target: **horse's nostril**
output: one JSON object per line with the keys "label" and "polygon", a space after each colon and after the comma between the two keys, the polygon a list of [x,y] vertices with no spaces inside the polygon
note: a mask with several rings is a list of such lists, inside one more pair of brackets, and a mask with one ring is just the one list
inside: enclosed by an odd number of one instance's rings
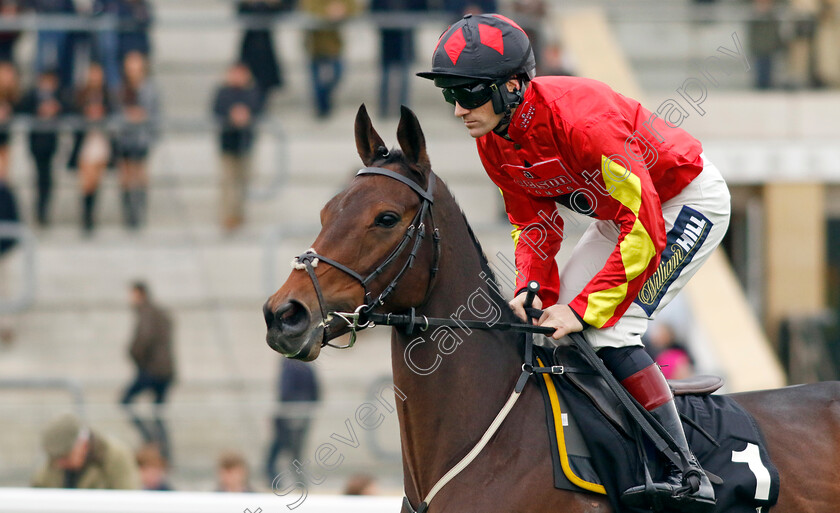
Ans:
{"label": "horse's nostril", "polygon": [[273,314],[275,325],[286,335],[298,335],[304,332],[309,326],[309,314],[306,308],[296,300],[292,300],[280,306]]}
{"label": "horse's nostril", "polygon": [[274,314],[271,309],[269,304],[271,301],[267,301],[263,307],[264,318],[268,329],[272,328],[274,321]]}

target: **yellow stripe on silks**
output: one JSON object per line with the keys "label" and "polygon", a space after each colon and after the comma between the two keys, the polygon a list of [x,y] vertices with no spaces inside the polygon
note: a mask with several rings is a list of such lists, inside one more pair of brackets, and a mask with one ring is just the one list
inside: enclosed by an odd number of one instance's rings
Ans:
{"label": "yellow stripe on silks", "polygon": [[649,233],[638,218],[641,205],[641,179],[605,156],[602,156],[601,172],[605,185],[611,196],[634,214],[636,218],[633,225],[620,244],[619,248],[625,273],[626,282],[613,288],[591,293],[588,297],[587,309],[583,317],[586,322],[597,328],[602,327],[614,314],[616,307],[626,299],[627,283],[643,273],[657,253]]}
{"label": "yellow stripe on silks", "polygon": [[590,325],[597,328],[603,327],[606,322],[613,317],[616,307],[623,301],[626,296],[628,285],[626,282],[616,287],[591,293],[588,296],[587,308],[583,317],[584,321]]}
{"label": "yellow stripe on silks", "polygon": [[515,227],[511,232],[511,236],[513,240],[515,250],[518,245],[518,243],[522,230],[521,228]]}
{"label": "yellow stripe on silks", "polygon": [[620,245],[620,250],[626,275],[628,281],[632,280],[644,272],[647,267],[656,254],[656,250],[650,236],[641,222],[637,217],[631,230],[622,241]]}
{"label": "yellow stripe on silks", "polygon": [[[569,464],[564,435],[564,427],[562,423],[562,412],[556,390],[553,382],[549,374],[541,374],[545,382],[551,406],[561,466],[564,473],[571,483],[583,489],[596,493],[606,495],[606,491],[604,486],[599,484],[588,482],[576,475]],[[540,366],[544,366],[543,362],[538,357],[537,361]]]}

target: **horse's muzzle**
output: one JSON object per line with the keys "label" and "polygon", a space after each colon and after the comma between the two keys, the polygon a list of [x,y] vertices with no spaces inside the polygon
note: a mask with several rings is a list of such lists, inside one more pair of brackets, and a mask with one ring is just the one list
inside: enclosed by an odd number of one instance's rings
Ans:
{"label": "horse's muzzle", "polygon": [[318,346],[312,342],[320,330],[312,328],[312,316],[306,306],[295,300],[290,300],[279,306],[276,310],[272,310],[268,302],[262,307],[267,327],[266,343],[274,350],[288,357],[305,360],[312,359],[319,352],[312,346]]}

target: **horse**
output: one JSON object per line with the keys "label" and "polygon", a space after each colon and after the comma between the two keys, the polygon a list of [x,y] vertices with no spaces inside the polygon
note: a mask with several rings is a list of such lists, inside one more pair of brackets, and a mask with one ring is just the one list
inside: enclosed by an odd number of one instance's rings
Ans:
{"label": "horse", "polygon": [[[420,124],[413,112],[403,106],[397,132],[399,148],[389,150],[374,128],[363,104],[355,119],[356,147],[365,169],[324,206],[320,214],[322,227],[309,252],[298,258],[296,268],[264,305],[268,346],[287,357],[311,362],[329,341],[351,330],[348,319],[331,313],[365,310],[395,314],[414,308],[417,318],[479,315],[494,316],[500,322],[519,322],[500,293],[489,264],[461,209],[443,181],[433,173]],[[475,446],[502,407],[516,383],[523,362],[521,337],[502,331],[461,330],[461,336],[430,330],[392,329],[391,349],[394,385],[401,393],[397,403],[406,499],[402,513],[416,509],[439,479]],[[534,379],[530,379],[512,411],[476,458],[436,494],[429,511],[521,512],[542,511],[588,513],[613,511],[605,496],[554,489],[550,448],[546,434],[544,404]],[[831,382],[732,395],[759,423],[781,480],[780,495],[774,513],[830,513],[840,509],[840,383]]]}

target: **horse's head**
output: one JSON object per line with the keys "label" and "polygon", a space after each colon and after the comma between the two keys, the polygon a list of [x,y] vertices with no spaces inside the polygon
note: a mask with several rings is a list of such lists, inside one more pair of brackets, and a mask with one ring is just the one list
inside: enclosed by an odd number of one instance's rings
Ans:
{"label": "horse's head", "polygon": [[330,312],[352,312],[364,305],[386,311],[396,311],[421,304],[426,295],[436,261],[437,242],[430,236],[431,196],[434,181],[421,128],[415,115],[404,106],[398,128],[399,150],[389,151],[373,127],[363,105],[356,116],[355,133],[357,150],[366,168],[355,177],[346,189],[330,200],[321,211],[321,231],[312,245],[312,251],[295,259],[294,268],[285,283],[265,304],[264,312],[268,330],[267,343],[274,350],[289,357],[310,361],[318,356],[323,343],[348,331],[347,323]]}

